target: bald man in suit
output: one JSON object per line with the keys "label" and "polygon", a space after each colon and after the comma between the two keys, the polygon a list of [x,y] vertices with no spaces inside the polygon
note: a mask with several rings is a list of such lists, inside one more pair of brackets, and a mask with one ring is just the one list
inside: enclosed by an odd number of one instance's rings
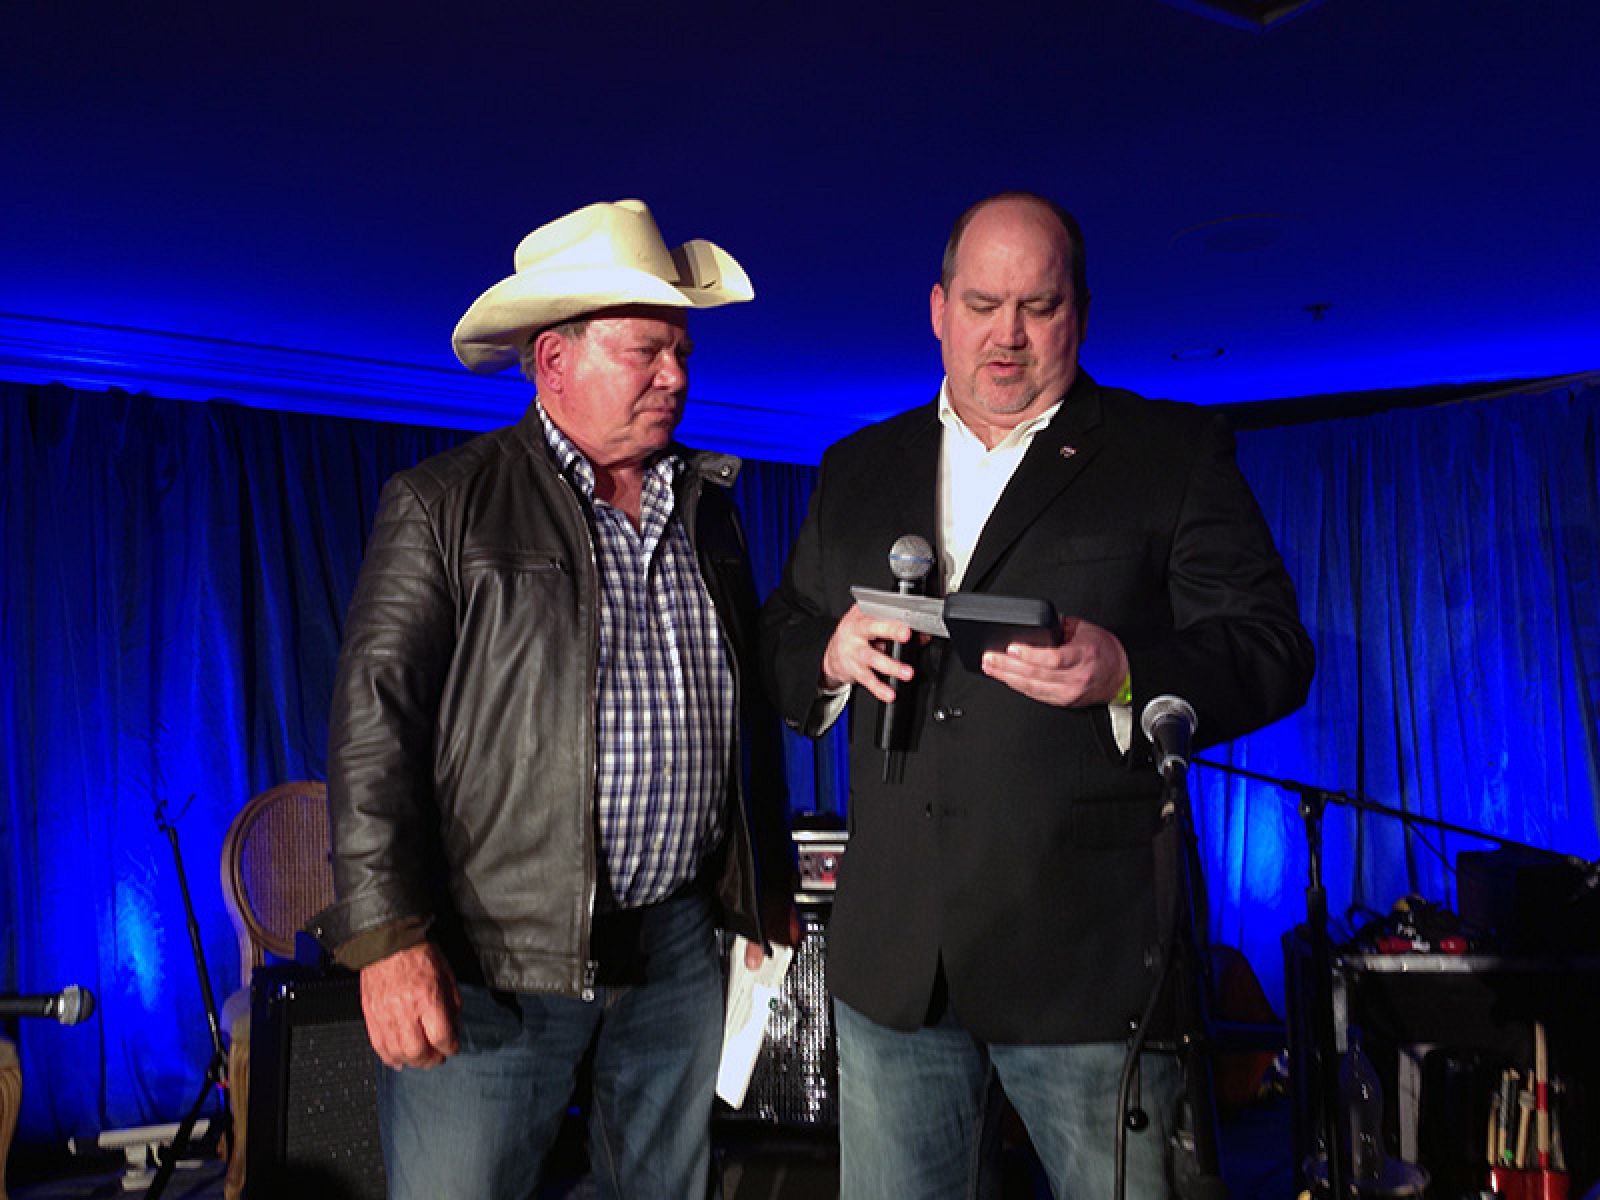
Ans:
{"label": "bald man in suit", "polygon": [[[826,452],[808,516],[764,616],[764,657],[779,708],[790,727],[818,735],[849,711],[852,832],[830,925],[828,970],[840,1050],[843,1189],[846,1198],[964,1196],[975,1171],[982,1103],[992,1070],[1025,1122],[1058,1196],[1111,1194],[1117,1113],[1115,1097],[1130,1028],[1153,990],[1158,936],[1152,839],[1158,825],[1162,786],[1134,718],[1155,695],[1185,697],[1209,743],[1235,738],[1302,705],[1314,664],[1291,584],[1255,500],[1235,464],[1231,435],[1201,410],[1102,387],[1077,365],[1089,307],[1080,229],[1066,210],[1035,194],[1007,193],[978,202],[957,221],[930,304],[946,375],[938,400],[853,434]],[[937,547],[928,592],[978,592],[1047,598],[1061,615],[1058,646],[999,645],[970,670],[941,638],[898,661],[889,647],[916,643],[907,625],[867,615],[852,602],[851,585],[892,586],[886,553],[907,532]],[[1182,1078],[1171,1054],[1148,1053],[1140,1069],[1150,1128],[1129,1138],[1128,1196],[1167,1195],[1166,1147]],[[911,739],[887,778],[875,739],[877,709],[893,698],[896,683]]]}

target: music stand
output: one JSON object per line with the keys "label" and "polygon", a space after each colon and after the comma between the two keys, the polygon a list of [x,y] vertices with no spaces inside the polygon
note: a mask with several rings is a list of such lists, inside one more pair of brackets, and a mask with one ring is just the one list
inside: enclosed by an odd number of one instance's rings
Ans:
{"label": "music stand", "polygon": [[[228,1086],[228,1061],[222,1039],[220,1019],[211,986],[199,928],[186,879],[175,822],[167,819],[165,800],[157,799],[154,820],[170,842],[185,909],[188,930],[212,1046],[212,1055],[196,1099],[180,1123],[172,1141],[164,1152],[157,1151],[158,1169],[146,1194],[146,1200],[159,1200],[183,1151],[187,1149],[194,1128],[207,1097],[214,1087],[224,1089]],[[218,1120],[208,1127],[208,1134],[214,1129],[219,1137],[228,1135],[231,1125],[231,1110],[224,1101]],[[185,811],[194,797],[185,802]]]}

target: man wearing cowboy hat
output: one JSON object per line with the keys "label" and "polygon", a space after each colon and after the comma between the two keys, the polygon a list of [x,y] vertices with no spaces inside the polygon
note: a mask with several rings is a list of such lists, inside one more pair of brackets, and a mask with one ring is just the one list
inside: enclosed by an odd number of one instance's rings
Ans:
{"label": "man wearing cowboy hat", "polygon": [[531,233],[517,247],[514,272],[469,308],[453,335],[456,354],[473,371],[494,372],[521,361],[538,392],[522,420],[399,473],[387,483],[346,625],[331,717],[329,781],[338,900],[314,926],[342,963],[359,970],[367,1031],[381,1061],[380,1118],[390,1198],[523,1197],[535,1185],[586,1055],[593,1061],[589,1132],[594,1177],[611,1196],[703,1196],[709,1167],[708,1130],[720,1038],[721,983],[714,922],[763,944],[762,908],[779,915],[790,883],[777,726],[763,717],[753,659],[756,597],[729,488],[740,464],[731,456],[691,451],[672,441],[687,393],[687,310],[750,300],[751,282],[731,255],[702,239],[669,250],[642,202],[590,204]]}

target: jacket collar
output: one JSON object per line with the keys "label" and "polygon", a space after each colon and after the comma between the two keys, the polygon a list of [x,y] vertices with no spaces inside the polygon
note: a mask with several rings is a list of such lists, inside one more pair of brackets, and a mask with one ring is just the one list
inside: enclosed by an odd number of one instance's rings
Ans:
{"label": "jacket collar", "polygon": [[[965,591],[983,590],[986,580],[1013,545],[1035,522],[1039,514],[1073,483],[1098,452],[1104,442],[1102,393],[1092,377],[1080,369],[1061,407],[1050,424],[1037,433],[987,521],[971,556],[963,581]],[[938,453],[936,443],[927,494],[936,494]]]}
{"label": "jacket collar", "polygon": [[[662,453],[678,455],[686,463],[685,475],[694,475],[708,482],[730,488],[743,466],[742,460],[733,454],[695,449],[674,441]],[[538,401],[536,396],[529,404],[523,415],[513,428],[514,435],[530,454],[549,461],[559,474],[561,467],[545,435]]]}
{"label": "jacket collar", "polygon": [[881,441],[881,460],[871,466],[874,477],[874,492],[870,502],[883,514],[887,526],[902,534],[922,535],[933,545],[938,546],[937,487],[940,441],[943,431],[938,419],[937,400],[890,419],[898,426],[893,437]]}

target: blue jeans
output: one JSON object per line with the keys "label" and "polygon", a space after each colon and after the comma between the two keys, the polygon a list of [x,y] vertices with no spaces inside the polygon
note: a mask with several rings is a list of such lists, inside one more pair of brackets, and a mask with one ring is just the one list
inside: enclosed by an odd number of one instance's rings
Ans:
{"label": "blue jeans", "polygon": [[[1121,1042],[1068,1045],[1006,1045],[981,1043],[952,1016],[913,1032],[898,1032],[875,1023],[836,999],[834,1005],[840,1076],[841,1200],[964,1200],[978,1193],[982,1160],[980,1133],[985,1119],[984,1103],[992,1071],[1023,1121],[1057,1200],[1108,1200],[1114,1191],[1116,1096],[1126,1048]],[[1151,1119],[1144,1131],[1127,1133],[1126,1196],[1131,1200],[1167,1198],[1166,1150],[1181,1088],[1181,1072],[1171,1056],[1147,1052],[1140,1060],[1140,1103]]]}
{"label": "blue jeans", "polygon": [[[459,1053],[435,1069],[394,1071],[379,1066],[379,1117],[390,1200],[521,1200],[532,1195],[575,1088],[581,1062],[592,1047],[592,1102],[588,1115],[589,1160],[601,1194],[617,1200],[662,1197],[696,1200],[707,1193],[710,1157],[709,1126],[721,1037],[722,980],[709,901],[697,892],[634,912],[598,918],[595,940],[601,980],[591,1003],[565,996],[498,992],[463,984]],[[605,949],[603,927],[627,926],[615,952]]]}

